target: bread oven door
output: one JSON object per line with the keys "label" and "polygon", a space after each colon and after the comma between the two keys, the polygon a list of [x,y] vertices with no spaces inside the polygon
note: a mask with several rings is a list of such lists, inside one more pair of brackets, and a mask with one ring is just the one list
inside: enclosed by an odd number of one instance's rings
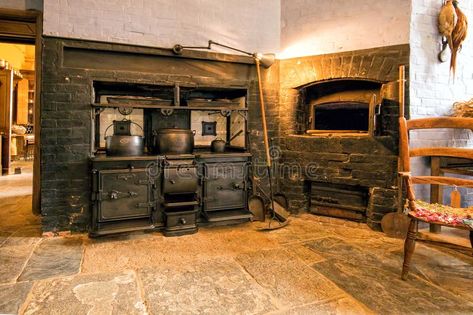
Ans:
{"label": "bread oven door", "polygon": [[153,207],[153,197],[152,192],[153,186],[153,182],[149,177],[146,169],[119,169],[117,170],[100,170],[98,176],[98,213],[97,222],[103,222],[130,219],[150,217]]}

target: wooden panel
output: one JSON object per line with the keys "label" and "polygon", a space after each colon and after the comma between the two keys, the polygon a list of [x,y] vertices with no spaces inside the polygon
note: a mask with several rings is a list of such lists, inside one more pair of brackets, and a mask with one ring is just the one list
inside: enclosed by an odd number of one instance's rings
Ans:
{"label": "wooden panel", "polygon": [[437,157],[456,157],[460,158],[473,159],[473,149],[460,148],[444,147],[428,147],[424,148],[416,148],[410,150],[410,157],[430,156]]}
{"label": "wooden panel", "polygon": [[12,94],[13,78],[13,74],[11,70],[2,70],[0,73],[0,133],[2,133],[6,136],[2,138],[2,143],[3,147],[2,154],[2,173],[8,172],[10,165],[10,149],[11,137],[12,103]]}
{"label": "wooden panel", "polygon": [[[433,184],[432,186],[431,184],[430,201],[432,203],[440,203],[443,199],[443,195],[441,189],[442,189],[440,185]],[[440,157],[432,157],[431,160],[431,176],[439,176],[440,174]]]}
{"label": "wooden panel", "polygon": [[425,118],[409,120],[407,123],[408,130],[419,129],[446,128],[471,129],[473,129],[473,118],[449,117],[437,117],[435,118]]}
{"label": "wooden panel", "polygon": [[156,73],[194,76],[211,77],[226,80],[238,80],[247,81],[254,76],[254,65],[250,64],[207,60],[205,63],[200,60],[176,56],[166,56],[132,52],[122,52],[92,49],[87,49],[68,47],[64,48],[63,66],[73,68],[118,71],[127,71],[149,73]]}
{"label": "wooden panel", "polygon": [[400,134],[399,142],[400,164],[402,168],[401,171],[406,172],[410,172],[409,147],[409,143],[407,129],[406,120],[404,117],[400,117],[399,120],[399,136]]}
{"label": "wooden panel", "polygon": [[16,123],[19,124],[28,124],[28,96],[29,84],[28,80],[24,79],[18,82],[17,99],[17,112]]}
{"label": "wooden panel", "polygon": [[16,21],[0,20],[0,35],[2,36],[23,37],[34,38],[36,34],[35,33],[35,24],[27,22],[20,21]]}
{"label": "wooden panel", "polygon": [[433,184],[442,185],[457,186],[473,188],[473,180],[449,177],[437,176],[412,176],[411,179],[412,183],[417,184]]}

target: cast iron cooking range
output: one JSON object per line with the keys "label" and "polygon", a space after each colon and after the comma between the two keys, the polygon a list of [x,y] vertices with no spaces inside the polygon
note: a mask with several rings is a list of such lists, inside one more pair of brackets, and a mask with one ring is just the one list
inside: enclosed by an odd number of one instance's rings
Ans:
{"label": "cast iron cooking range", "polygon": [[194,156],[190,154],[167,155],[163,162],[163,168],[162,195],[162,204],[164,209],[165,221],[165,228],[163,232],[165,236],[176,236],[196,233],[198,229],[196,222],[198,211],[197,191],[198,187],[198,179]]}

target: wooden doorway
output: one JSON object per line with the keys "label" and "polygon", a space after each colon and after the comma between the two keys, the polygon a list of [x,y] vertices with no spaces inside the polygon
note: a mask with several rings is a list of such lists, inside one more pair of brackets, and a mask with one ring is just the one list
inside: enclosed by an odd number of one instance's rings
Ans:
{"label": "wooden doorway", "polygon": [[0,9],[0,42],[6,43],[34,45],[34,61],[35,65],[34,78],[35,83],[33,88],[34,92],[33,126],[34,142],[33,183],[33,188],[32,209],[34,214],[40,214],[40,146],[40,107],[41,67],[42,45],[42,11],[30,10],[24,11],[20,10]]}

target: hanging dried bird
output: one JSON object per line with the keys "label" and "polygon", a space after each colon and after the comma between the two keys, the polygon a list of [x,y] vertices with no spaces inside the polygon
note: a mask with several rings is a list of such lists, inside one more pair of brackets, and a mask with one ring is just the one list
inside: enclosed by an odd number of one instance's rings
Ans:
{"label": "hanging dried bird", "polygon": [[452,33],[457,23],[457,14],[455,8],[453,4],[453,0],[448,0],[442,7],[439,14],[438,19],[438,26],[440,34],[446,38],[449,47],[452,52],[452,42]]}
{"label": "hanging dried bird", "polygon": [[465,39],[467,35],[468,23],[466,15],[462,12],[458,6],[458,1],[453,0],[453,3],[457,17],[457,22],[452,32],[452,44],[451,55],[450,70],[453,75],[453,78],[455,78],[456,64],[457,55],[462,46],[462,44]]}

